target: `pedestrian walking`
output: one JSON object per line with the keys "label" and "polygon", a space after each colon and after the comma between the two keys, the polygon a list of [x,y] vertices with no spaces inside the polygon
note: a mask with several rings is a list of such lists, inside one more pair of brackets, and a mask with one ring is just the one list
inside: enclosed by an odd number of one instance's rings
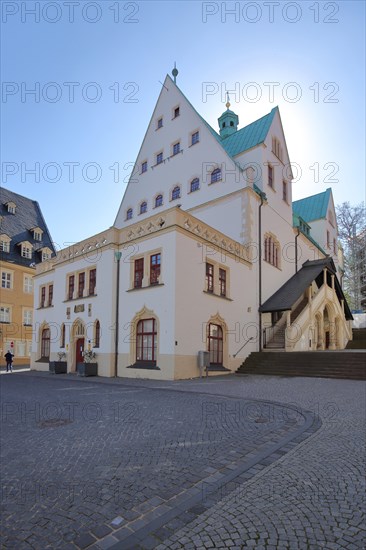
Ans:
{"label": "pedestrian walking", "polygon": [[12,367],[13,359],[14,355],[12,354],[10,350],[8,350],[6,354],[4,356],[6,360],[6,372],[12,372],[13,368]]}

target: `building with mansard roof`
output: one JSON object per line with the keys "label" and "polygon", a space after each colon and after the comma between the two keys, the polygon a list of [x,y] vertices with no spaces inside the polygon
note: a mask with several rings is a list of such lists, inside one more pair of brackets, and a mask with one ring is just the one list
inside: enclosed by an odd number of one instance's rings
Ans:
{"label": "building with mansard roof", "polygon": [[[351,337],[351,315],[337,275],[342,268],[334,240],[338,237],[331,190],[326,191],[328,202],[314,225],[302,208],[293,208],[291,166],[278,107],[258,120],[239,129],[239,119],[228,103],[218,120],[218,133],[200,116],[173,80],[166,76],[113,226],[103,232],[59,252],[55,258],[38,266],[35,281],[35,299],[37,329],[34,333],[32,368],[47,371],[49,362],[64,354],[68,372],[76,372],[88,349],[93,352],[99,375],[167,379],[178,379],[200,376],[198,357],[208,361],[208,372],[223,373],[235,371],[251,352],[275,348],[293,351],[343,349]],[[53,308],[45,308],[41,298],[53,286]],[[44,334],[51,334],[49,349],[45,345]]]}
{"label": "building with mansard roof", "polygon": [[[33,279],[36,265],[50,259],[55,253],[51,237],[39,206],[37,202],[2,187],[0,191],[0,262],[1,284],[0,311],[0,347],[1,365],[5,364],[4,354],[10,349],[14,355],[16,365],[29,364],[32,340],[33,320],[34,316],[33,307]],[[47,299],[52,302],[52,290]]]}

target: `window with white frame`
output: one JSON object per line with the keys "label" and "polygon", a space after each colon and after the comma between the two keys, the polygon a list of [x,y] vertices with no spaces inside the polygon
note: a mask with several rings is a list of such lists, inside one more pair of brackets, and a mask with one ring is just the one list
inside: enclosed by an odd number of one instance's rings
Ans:
{"label": "window with white frame", "polygon": [[5,323],[10,323],[11,321],[11,312],[10,307],[4,306],[0,306],[0,322]]}
{"label": "window with white frame", "polygon": [[13,202],[8,202],[6,206],[7,206],[7,209],[9,213],[14,214],[15,214],[16,210],[16,204]]}
{"label": "window with white frame", "polygon": [[32,293],[33,291],[33,278],[30,276],[25,275],[24,278],[24,282],[23,289],[25,293]]}
{"label": "window with white frame", "polygon": [[1,235],[0,238],[0,252],[7,252],[7,254],[10,250],[10,243],[11,239],[6,235]]}
{"label": "window with white frame", "polygon": [[33,311],[30,309],[24,309],[23,312],[23,324],[28,326],[32,325],[33,319]]}
{"label": "window with white frame", "polygon": [[42,257],[42,262],[45,261],[49,260],[51,258],[52,252],[48,247],[42,249],[42,254],[41,259]]}
{"label": "window with white frame", "polygon": [[1,288],[6,289],[11,289],[12,287],[12,274],[11,272],[3,271],[1,273]]}
{"label": "window with white frame", "polygon": [[40,228],[37,228],[33,229],[33,238],[38,241],[41,241],[42,239],[42,233],[43,233],[41,229]]}
{"label": "window with white frame", "polygon": [[24,242],[26,243],[21,243],[21,255],[23,258],[32,259],[32,245],[29,244],[31,243]]}

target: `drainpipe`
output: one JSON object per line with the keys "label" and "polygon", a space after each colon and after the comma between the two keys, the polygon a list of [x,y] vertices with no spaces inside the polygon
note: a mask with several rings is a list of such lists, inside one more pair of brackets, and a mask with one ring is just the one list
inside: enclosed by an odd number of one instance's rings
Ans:
{"label": "drainpipe", "polygon": [[[265,194],[261,192],[260,195],[261,202],[259,206],[258,223],[258,232],[259,248],[258,252],[259,262],[259,268],[258,272],[259,282],[258,280],[259,286],[258,294],[259,296],[259,309],[262,304],[262,246],[261,235],[262,233],[261,228],[262,220],[261,211],[264,201]],[[261,313],[259,310],[259,352],[263,351],[262,350],[262,322]]]}
{"label": "drainpipe", "polygon": [[119,332],[119,305],[120,283],[120,263],[122,252],[116,251],[114,255],[117,263],[117,271],[116,294],[116,307],[115,330],[115,346],[114,369],[114,377],[117,377],[118,365],[118,354]]}
{"label": "drainpipe", "polygon": [[300,234],[300,229],[298,226],[297,230],[297,234],[295,237],[295,273],[299,272],[298,271],[298,253],[297,240]]}

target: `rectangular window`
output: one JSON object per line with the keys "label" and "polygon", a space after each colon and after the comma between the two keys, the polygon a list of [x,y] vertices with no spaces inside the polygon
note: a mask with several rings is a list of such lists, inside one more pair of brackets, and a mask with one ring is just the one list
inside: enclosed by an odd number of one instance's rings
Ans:
{"label": "rectangular window", "polygon": [[285,181],[283,181],[283,199],[286,203],[287,201],[287,182]]}
{"label": "rectangular window", "polygon": [[146,161],[142,163],[141,168],[141,172],[143,173],[147,172],[147,161]]}
{"label": "rectangular window", "polygon": [[24,245],[22,245],[21,254],[21,256],[25,258],[30,259],[32,258],[32,250],[31,248]]}
{"label": "rectangular window", "polygon": [[74,290],[75,282],[75,277],[76,276],[72,275],[69,277],[68,294],[68,298],[69,300],[73,299]]}
{"label": "rectangular window", "polygon": [[25,276],[24,279],[24,292],[27,293],[32,293],[33,291],[33,281],[32,277],[28,276]]}
{"label": "rectangular window", "polygon": [[10,250],[10,245],[9,241],[1,240],[0,243],[0,251],[3,252],[9,252]]}
{"label": "rectangular window", "polygon": [[42,233],[38,231],[34,231],[34,239],[38,241],[41,241],[42,239]]}
{"label": "rectangular window", "polygon": [[23,324],[26,325],[32,325],[32,310],[24,310],[23,313]]}
{"label": "rectangular window", "polygon": [[158,119],[157,124],[157,128],[160,129],[163,125],[163,119],[162,117]]}
{"label": "rectangular window", "polygon": [[159,164],[163,162],[163,154],[162,152],[158,154],[157,153],[156,160],[156,164]]}
{"label": "rectangular window", "polygon": [[50,252],[46,251],[42,251],[42,262],[45,261],[49,260],[51,257],[51,256]]}
{"label": "rectangular window", "polygon": [[327,248],[330,248],[330,234],[328,230],[327,231],[327,242],[326,240],[327,244]]}
{"label": "rectangular window", "polygon": [[193,145],[199,142],[199,133],[198,131],[194,133],[193,133],[191,137],[191,145]]}
{"label": "rectangular window", "polygon": [[89,273],[89,295],[93,295],[95,294],[96,282],[96,269],[91,269]]}
{"label": "rectangular window", "polygon": [[85,272],[81,272],[83,273],[79,273],[78,280],[78,296],[79,298],[83,297],[85,285]]}
{"label": "rectangular window", "polygon": [[12,287],[12,280],[11,273],[2,272],[1,275],[1,287],[5,289],[11,289]]}
{"label": "rectangular window", "polygon": [[50,284],[48,290],[48,306],[52,306],[53,302],[53,284]]}
{"label": "rectangular window", "polygon": [[10,323],[10,308],[1,306],[0,309],[0,322],[6,323]]}
{"label": "rectangular window", "polygon": [[173,145],[173,155],[175,155],[179,153],[180,151],[180,142],[178,142]]}
{"label": "rectangular window", "polygon": [[40,306],[41,308],[45,307],[46,295],[46,287],[44,286],[42,287],[41,288],[41,299]]}
{"label": "rectangular window", "polygon": [[134,288],[141,288],[144,275],[144,260],[145,259],[141,258],[134,261]]}
{"label": "rectangular window", "polygon": [[219,282],[220,296],[226,296],[226,272],[225,270],[220,268],[219,271]]}
{"label": "rectangular window", "polygon": [[160,253],[156,254],[155,254],[150,257],[150,285],[158,284],[159,282],[160,271],[161,263],[161,254]]}
{"label": "rectangular window", "polygon": [[177,106],[174,110],[173,118],[175,118],[179,116],[180,114],[180,108],[178,107]]}
{"label": "rectangular window", "polygon": [[212,264],[206,263],[206,288],[207,292],[213,292],[214,290],[214,267]]}
{"label": "rectangular window", "polygon": [[337,254],[337,249],[336,240],[334,237],[333,242],[333,253],[336,254]]}
{"label": "rectangular window", "polygon": [[273,188],[273,167],[270,165],[268,165],[268,185]]}

